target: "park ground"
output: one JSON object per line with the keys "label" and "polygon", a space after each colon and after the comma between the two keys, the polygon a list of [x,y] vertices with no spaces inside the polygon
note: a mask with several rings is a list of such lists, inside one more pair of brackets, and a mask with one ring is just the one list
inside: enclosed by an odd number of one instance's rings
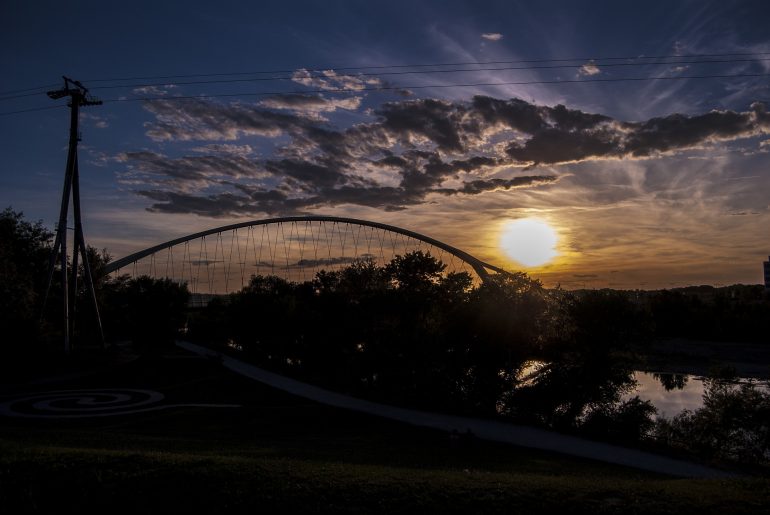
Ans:
{"label": "park ground", "polygon": [[239,404],[238,408],[181,407],[110,417],[63,419],[0,417],[0,513],[104,512],[113,513],[390,513],[515,513],[525,509],[536,513],[558,510],[563,513],[765,513],[770,503],[770,479],[750,476],[715,480],[676,478],[538,451],[491,443],[408,426],[309,402],[233,374],[214,361],[172,349],[151,355],[72,360],[68,367],[51,367],[52,381],[32,381],[21,372],[12,377],[6,375],[0,388],[0,403],[35,392],[72,389],[139,388],[163,392],[165,403],[212,403]]}

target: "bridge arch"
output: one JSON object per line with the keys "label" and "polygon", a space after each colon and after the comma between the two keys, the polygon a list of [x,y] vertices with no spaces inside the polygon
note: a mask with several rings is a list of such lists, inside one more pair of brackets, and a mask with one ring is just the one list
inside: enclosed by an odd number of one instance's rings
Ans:
{"label": "bridge arch", "polygon": [[[242,284],[250,257],[254,258],[256,268],[284,269],[284,263],[276,264],[276,258],[285,258],[285,270],[307,266],[314,269],[349,263],[357,259],[372,257],[387,261],[383,247],[391,247],[394,256],[398,248],[407,251],[411,242],[413,250],[435,250],[433,255],[441,260],[445,252],[451,263],[458,259],[458,269],[470,268],[481,282],[487,280],[491,273],[506,273],[503,269],[485,262],[460,249],[420,233],[388,224],[346,217],[311,215],[307,216],[290,216],[248,221],[213,228],[164,242],[113,261],[106,266],[104,271],[107,275],[133,268],[136,276],[137,265],[144,261],[144,269],[151,271],[146,275],[177,277],[200,285],[201,265],[205,270],[206,280],[212,291],[215,281],[210,278],[216,275],[217,264],[221,263],[219,271],[224,277],[224,290],[228,289],[228,276],[240,274]],[[182,246],[181,275],[175,263],[173,249]],[[197,259],[193,259],[195,251],[190,249],[190,242],[201,241]],[[345,255],[345,246],[347,241],[355,249],[353,256]],[[214,236],[213,258],[205,238]],[[267,255],[271,261],[267,262],[262,259],[266,236]],[[326,245],[324,256],[319,258],[319,245]],[[330,244],[342,253],[338,256],[332,254]],[[365,245],[368,253],[358,252]],[[245,240],[238,232],[246,231]],[[257,236],[261,237],[258,251]],[[372,247],[380,253],[373,255]],[[222,236],[229,233],[229,239]],[[276,255],[281,249],[283,255]],[[197,266],[197,274],[192,270]],[[261,234],[256,234],[261,227]]]}

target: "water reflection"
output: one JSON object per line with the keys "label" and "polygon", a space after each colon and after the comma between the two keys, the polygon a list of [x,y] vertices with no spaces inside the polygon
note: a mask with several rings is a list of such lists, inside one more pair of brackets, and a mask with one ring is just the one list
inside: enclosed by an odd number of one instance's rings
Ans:
{"label": "water reflection", "polygon": [[[686,410],[695,410],[703,407],[703,396],[706,378],[699,376],[680,374],[653,373],[634,371],[633,376],[639,386],[633,391],[623,397],[627,399],[637,395],[644,400],[650,400],[658,411],[656,416],[670,418]],[[766,389],[770,388],[766,382],[755,382],[759,389]],[[744,383],[753,381],[747,378],[736,378],[736,383]]]}
{"label": "water reflection", "polygon": [[688,377],[682,374],[662,373],[653,373],[653,375],[660,383],[664,387],[667,392],[675,389],[679,390],[683,390],[688,381]]}
{"label": "water reflection", "polygon": [[[695,410],[703,407],[704,382],[706,378],[694,375],[654,372],[632,371],[629,377],[637,383],[635,387],[622,393],[621,400],[627,401],[638,395],[641,400],[649,400],[657,410],[657,417],[671,418],[686,410]],[[543,373],[548,371],[551,364],[540,360],[532,360],[524,363],[517,377],[520,387],[531,387],[539,380],[543,379]],[[768,389],[768,385],[760,382],[758,387]],[[747,378],[737,378],[738,382],[748,382]]]}
{"label": "water reflection", "polygon": [[634,371],[633,376],[637,383],[637,388],[626,396],[630,398],[637,394],[642,400],[650,400],[657,410],[657,417],[664,417],[671,418],[686,409],[695,410],[703,406],[704,378],[677,374],[663,374]]}

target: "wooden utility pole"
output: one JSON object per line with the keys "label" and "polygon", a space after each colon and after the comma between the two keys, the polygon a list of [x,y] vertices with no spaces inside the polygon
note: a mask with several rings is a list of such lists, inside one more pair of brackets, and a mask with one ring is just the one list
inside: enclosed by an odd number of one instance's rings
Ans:
{"label": "wooden utility pole", "polygon": [[[72,351],[72,331],[76,308],[79,254],[82,258],[85,282],[92,299],[102,345],[104,348],[104,339],[94,285],[83,232],[80,207],[79,182],[77,147],[80,138],[78,130],[80,107],[102,105],[101,101],[93,98],[88,94],[88,90],[79,82],[64,76],[64,89],[46,92],[51,99],[70,98],[69,105],[71,112],[68,153],[59,219],[50,261],[47,287],[43,305],[44,310],[50,290],[57,260],[59,261],[61,270],[64,345],[65,354]],[[71,268],[72,279],[68,281],[67,225],[70,195],[73,201],[74,229],[72,270]]]}

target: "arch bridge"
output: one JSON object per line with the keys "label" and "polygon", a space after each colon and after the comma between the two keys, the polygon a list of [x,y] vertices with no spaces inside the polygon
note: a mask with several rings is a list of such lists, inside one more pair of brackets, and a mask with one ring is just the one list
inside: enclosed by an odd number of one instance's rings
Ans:
{"label": "arch bridge", "polygon": [[291,281],[304,281],[313,279],[319,270],[338,270],[357,260],[370,259],[383,266],[397,255],[417,250],[429,253],[447,265],[445,272],[469,272],[476,282],[487,280],[490,274],[505,273],[503,269],[484,262],[462,250],[420,233],[387,224],[352,218],[314,215],[310,216],[292,216],[250,221],[218,227],[174,239],[129,255],[108,264],[105,269],[106,274],[148,275],[156,278],[167,277],[179,282],[186,282],[192,293],[204,295],[230,293],[245,286],[252,275],[276,275]]}

